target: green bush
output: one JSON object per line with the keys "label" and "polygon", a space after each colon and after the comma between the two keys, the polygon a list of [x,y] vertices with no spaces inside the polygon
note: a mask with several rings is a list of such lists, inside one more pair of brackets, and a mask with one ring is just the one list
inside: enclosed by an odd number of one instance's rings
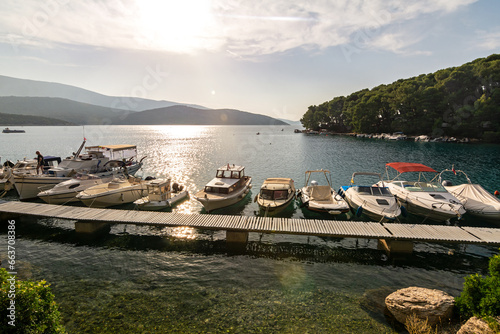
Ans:
{"label": "green bush", "polygon": [[61,317],[56,302],[47,282],[43,280],[38,282],[14,280],[12,278],[4,268],[0,268],[0,320],[0,333],[21,333],[25,334],[54,333],[65,333],[64,327],[61,324]]}
{"label": "green bush", "polygon": [[489,262],[489,270],[490,276],[484,277],[478,274],[471,275],[465,278],[464,288],[460,296],[456,298],[456,305],[460,315],[467,317],[476,316],[481,318],[486,317],[491,317],[500,316],[500,255],[494,255]]}

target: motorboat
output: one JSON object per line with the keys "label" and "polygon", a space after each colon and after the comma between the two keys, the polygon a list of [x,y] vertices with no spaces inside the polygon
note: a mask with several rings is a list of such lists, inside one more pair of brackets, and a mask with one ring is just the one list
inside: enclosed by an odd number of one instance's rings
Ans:
{"label": "motorboat", "polygon": [[112,160],[107,162],[103,167],[107,170],[96,174],[90,174],[86,172],[80,172],[70,179],[59,183],[54,186],[50,185],[47,187],[42,186],[38,188],[40,191],[37,196],[41,199],[50,204],[65,204],[80,201],[75,197],[78,193],[90,187],[100,184],[109,182],[114,178],[129,175],[125,162],[118,160]]}
{"label": "motorboat", "polygon": [[[378,183],[379,186],[387,186],[389,190],[397,199],[400,205],[404,206],[408,212],[425,218],[439,222],[448,221],[452,218],[456,218],[460,219],[466,211],[462,203],[442,186],[437,179],[439,173],[433,169],[420,163],[393,162],[386,164],[387,177],[388,181]],[[397,175],[391,179],[388,172],[393,169],[396,171]],[[436,177],[429,179],[426,175],[433,175]],[[412,175],[415,180],[408,180]]]}
{"label": "motorboat", "polygon": [[[384,184],[380,173],[357,172],[352,174],[351,185],[341,187],[339,193],[348,203],[358,218],[363,214],[364,214],[370,218],[371,220],[383,222],[396,220],[402,213],[402,210],[396,199]],[[377,180],[381,182],[381,184],[371,185],[359,185],[354,181],[356,176],[364,176],[377,177]]]}
{"label": "motorboat", "polygon": [[99,176],[94,174],[82,173],[77,173],[73,178],[59,183],[49,189],[46,190],[42,187],[40,187],[41,192],[37,196],[48,204],[63,204],[80,201],[75,197],[78,193],[88,188],[99,184],[106,183],[117,177],[116,173],[111,172],[108,174]]}
{"label": "motorboat", "polygon": [[25,133],[25,130],[21,130],[6,128],[5,127],[2,131],[2,133]]}
{"label": "motorboat", "polygon": [[295,197],[296,188],[295,188],[293,179],[289,178],[267,178],[262,185],[260,191],[256,196],[254,201],[256,201],[260,209],[265,215],[278,213],[287,207]]}
{"label": "motorboat", "polygon": [[[332,188],[331,173],[327,170],[320,169],[322,170],[310,170],[305,172],[305,185],[298,192],[297,196],[301,201],[303,206],[310,210],[337,215],[338,214],[349,212],[349,204]],[[311,180],[312,175],[321,175],[325,178],[326,185],[321,185],[315,180]]]}
{"label": "motorboat", "polygon": [[216,177],[211,180],[205,187],[194,195],[195,199],[199,201],[204,207],[207,212],[234,204],[242,200],[249,192],[251,188],[251,177],[245,175],[245,167],[236,165],[229,166],[229,165],[218,168],[216,173]]}
{"label": "motorboat", "polygon": [[184,189],[184,186],[177,183],[172,183],[170,179],[156,179],[146,184],[146,191],[147,195],[132,202],[141,210],[161,210],[169,208],[177,204],[188,197],[188,191]]}
{"label": "motorboat", "polygon": [[[36,159],[25,159],[17,161],[14,165],[14,163],[8,160],[3,164],[2,172],[0,175],[0,191],[8,191],[14,188],[14,181],[15,183],[14,175],[36,175],[37,171],[37,165],[38,163]],[[51,156],[46,156],[44,160],[44,165],[42,166],[42,170],[46,170],[50,168],[58,165],[61,161],[61,157]]]}
{"label": "motorboat", "polygon": [[[485,220],[500,222],[500,200],[481,186],[478,184],[473,184],[467,174],[461,170],[457,170],[453,167],[451,170],[447,169],[443,170],[439,175],[439,181],[445,188],[449,192],[461,201],[468,213]],[[454,185],[449,181],[441,179],[444,172],[452,172],[456,175],[462,174],[467,180],[467,182],[459,185]]]}
{"label": "motorboat", "polygon": [[144,197],[147,193],[147,184],[151,180],[145,180],[132,176],[121,176],[114,178],[109,182],[96,185],[88,188],[80,192],[76,195],[76,198],[82,201],[86,206],[94,208],[103,208],[111,206],[120,205],[134,202],[138,199]]}
{"label": "motorboat", "polygon": [[53,166],[47,169],[41,174],[33,174],[29,175],[14,173],[14,184],[19,196],[20,200],[27,200],[37,198],[38,192],[47,190],[59,183],[70,179],[80,172],[92,174],[99,176],[105,175],[109,173],[111,166],[107,163],[110,161],[123,161],[127,166],[128,173],[134,175],[142,165],[142,161],[145,157],[138,161],[135,160],[137,156],[137,150],[135,145],[110,145],[86,147],[85,153],[80,154],[86,142],[85,139],[77,152],[61,161],[57,166]]}

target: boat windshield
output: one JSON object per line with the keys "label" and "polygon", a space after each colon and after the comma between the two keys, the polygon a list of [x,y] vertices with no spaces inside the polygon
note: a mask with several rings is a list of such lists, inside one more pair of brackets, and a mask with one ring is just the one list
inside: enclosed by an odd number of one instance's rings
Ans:
{"label": "boat windshield", "polygon": [[261,190],[260,194],[262,199],[267,200],[277,200],[286,199],[288,194],[288,191],[286,190],[277,190],[261,189]]}
{"label": "boat windshield", "polygon": [[392,196],[392,195],[386,187],[380,187],[360,186],[354,187],[355,188],[357,192],[365,195],[384,196]]}
{"label": "boat windshield", "polygon": [[436,182],[415,182],[401,181],[396,183],[398,186],[403,187],[407,190],[411,192],[447,192],[445,188],[440,184]]}

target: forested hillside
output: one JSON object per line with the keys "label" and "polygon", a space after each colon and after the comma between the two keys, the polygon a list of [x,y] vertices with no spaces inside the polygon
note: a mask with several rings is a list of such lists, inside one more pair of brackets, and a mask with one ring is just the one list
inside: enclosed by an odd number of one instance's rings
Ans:
{"label": "forested hillside", "polygon": [[389,133],[401,131],[408,135],[450,136],[476,138],[491,142],[500,142],[500,55],[495,54],[485,58],[481,58],[457,67],[444,69],[430,74],[423,74],[417,77],[399,80],[393,83],[355,92],[346,97],[340,96],[319,105],[310,106],[301,120],[304,127],[315,130],[323,129],[343,133],[349,132],[362,133]]}

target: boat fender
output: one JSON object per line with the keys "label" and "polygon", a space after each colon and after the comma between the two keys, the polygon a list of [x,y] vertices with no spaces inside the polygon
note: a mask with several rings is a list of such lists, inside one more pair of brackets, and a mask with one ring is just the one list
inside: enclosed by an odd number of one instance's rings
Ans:
{"label": "boat fender", "polygon": [[356,216],[359,217],[362,215],[363,211],[363,207],[361,206],[359,206],[356,211]]}
{"label": "boat fender", "polygon": [[500,194],[500,193],[497,189],[494,193],[494,195],[498,197]]}
{"label": "boat fender", "polygon": [[257,194],[254,199],[254,202],[256,202],[258,198],[258,194]]}
{"label": "boat fender", "polygon": [[405,207],[403,206],[400,207],[402,216],[406,218],[408,215],[408,213]]}

